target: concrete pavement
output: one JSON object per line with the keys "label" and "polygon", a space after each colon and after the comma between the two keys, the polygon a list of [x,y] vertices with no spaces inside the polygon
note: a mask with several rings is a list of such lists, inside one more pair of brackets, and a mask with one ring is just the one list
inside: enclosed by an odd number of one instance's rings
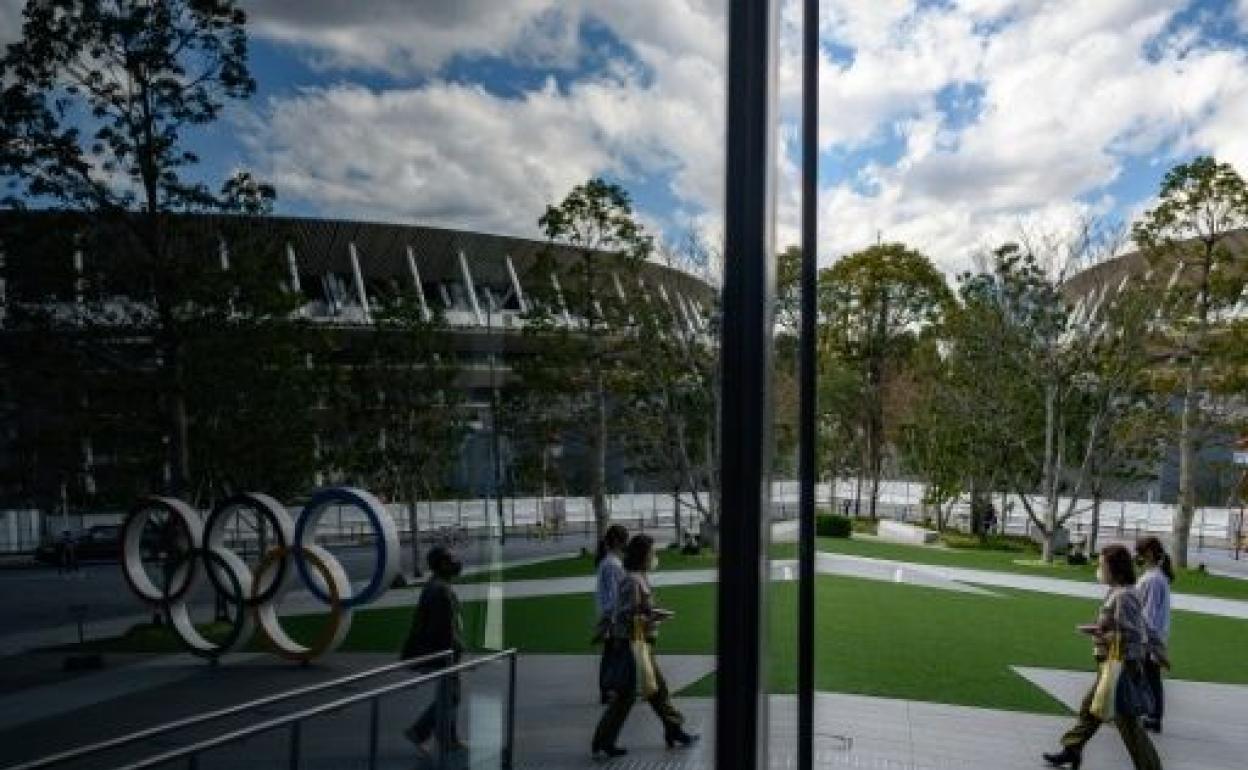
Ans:
{"label": "concrete pavement", "polygon": [[[1041,767],[1040,752],[1053,749],[1069,718],[854,695],[816,694],[816,760],[819,767],[887,768],[898,770],[1024,770]],[[186,667],[177,681],[151,682],[104,702],[79,706],[23,723],[20,730],[0,730],[4,764],[198,711],[329,678],[392,661],[385,655],[340,655],[321,667],[301,668],[273,664],[258,657],[213,669],[187,661],[167,663],[168,668]],[[587,745],[600,712],[594,685],[597,659],[589,655],[523,655],[518,664],[516,716],[517,765],[552,770],[593,767]],[[1168,683],[1171,711],[1164,734],[1154,739],[1168,770],[1239,770],[1248,751],[1248,733],[1241,728],[1248,709],[1248,687],[1172,681]],[[705,698],[677,698],[691,730],[704,737],[693,750],[668,750],[662,745],[660,724],[643,704],[630,717],[619,742],[631,751],[626,758],[604,765],[612,768],[713,767],[713,700]],[[460,726],[463,739],[472,747],[465,760],[484,767],[497,756],[504,722],[505,668],[492,667],[465,676]],[[305,727],[300,741],[304,768],[361,767],[369,736],[368,708],[355,707],[318,718]],[[400,733],[431,695],[425,692],[388,699],[380,706],[379,757],[382,768],[422,768]],[[271,767],[285,759],[290,735],[283,731],[206,754],[207,765],[232,768]],[[251,714],[117,753],[96,755],[78,767],[105,767],[286,712],[274,706],[261,714]],[[769,730],[771,768],[795,767],[796,703],[793,696],[771,696]],[[1073,704],[1089,684],[1091,673],[1019,668],[1018,672],[1065,703]],[[707,656],[660,656],[658,662],[676,690],[713,671],[714,659]],[[1106,730],[1087,747],[1087,765],[1101,769],[1130,766],[1115,731]],[[340,697],[351,690],[336,690],[324,697]],[[290,705],[304,707],[314,701],[304,700]]]}

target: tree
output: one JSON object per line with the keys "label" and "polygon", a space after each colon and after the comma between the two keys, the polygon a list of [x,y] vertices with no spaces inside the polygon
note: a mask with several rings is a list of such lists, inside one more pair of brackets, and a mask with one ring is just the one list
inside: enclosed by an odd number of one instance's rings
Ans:
{"label": "tree", "polygon": [[123,274],[113,274],[113,280],[129,283],[148,310],[130,317],[134,329],[151,339],[156,352],[144,365],[157,367],[159,402],[166,418],[171,491],[186,493],[191,473],[187,356],[189,328],[198,323],[201,295],[195,283],[212,265],[203,251],[185,249],[186,231],[170,213],[184,211],[263,212],[274,197],[273,189],[240,170],[215,191],[189,174],[200,160],[186,145],[187,132],[213,123],[228,101],[247,98],[256,88],[248,70],[244,12],[232,0],[117,0],[83,3],[70,0],[42,0],[25,6],[22,39],[10,46],[0,63],[0,173],[9,181],[5,204],[22,208],[30,202],[78,211],[132,249]]}
{"label": "tree", "polygon": [[[820,346],[824,363],[822,376],[827,377],[840,365],[853,372],[858,381],[858,402],[841,424],[856,424],[862,450],[859,468],[870,481],[869,515],[875,518],[883,459],[888,436],[886,404],[891,386],[897,381],[897,373],[915,347],[920,330],[937,322],[952,299],[943,276],[925,256],[899,243],[880,244],[845,257],[821,272],[819,284]],[[833,406],[838,400],[825,402]]]}
{"label": "tree", "polygon": [[1174,270],[1161,308],[1176,359],[1182,368],[1181,417],[1178,439],[1179,463],[1179,507],[1174,523],[1174,555],[1178,566],[1187,567],[1190,530],[1195,516],[1197,445],[1211,430],[1211,415],[1201,407],[1201,398],[1217,387],[1218,369],[1213,340],[1215,319],[1238,303],[1244,290],[1244,268],[1235,266],[1235,255],[1226,247],[1229,234],[1248,225],[1248,186],[1232,166],[1207,156],[1173,167],[1162,180],[1158,203],[1133,227],[1134,240],[1158,270]]}
{"label": "tree", "polygon": [[[686,493],[702,526],[700,534],[711,549],[718,546],[719,435],[717,418],[720,389],[718,356],[713,344],[718,303],[704,305],[663,286],[647,287],[638,283],[637,299],[627,303],[631,320],[629,342],[620,348],[621,366],[616,368],[615,389],[622,401],[620,428],[636,469],[659,477],[673,493],[678,540],[683,538],[682,505]],[[710,251],[693,233],[676,248],[664,250],[663,257],[670,266],[686,270],[711,260]]]}
{"label": "tree", "polygon": [[[960,277],[960,303],[941,332],[946,373],[923,413],[915,443],[930,466],[940,471],[938,488],[969,494],[972,502],[1002,487],[1015,493],[1043,539],[1043,559],[1053,561],[1058,531],[1079,511],[1077,506],[1094,482],[1099,457],[1104,473],[1109,467],[1108,441],[1137,409],[1136,397],[1150,371],[1148,322],[1153,293],[1149,284],[1105,286],[1079,306],[1064,291],[1063,271],[1053,278],[1042,267],[1036,249],[1009,243],[993,252],[989,269]],[[1062,249],[1067,255],[1082,256],[1092,247],[1114,251],[1116,240],[1090,238],[1091,229],[1083,228]]]}
{"label": "tree", "polygon": [[332,366],[333,384],[328,395],[330,424],[326,426],[331,437],[324,460],[339,476],[384,492],[389,499],[407,503],[412,540],[412,573],[420,575],[418,506],[421,499],[432,499],[455,460],[467,427],[457,381],[463,370],[454,357],[445,320],[440,312],[427,314],[415,290],[373,295],[373,328],[348,340]]}
{"label": "tree", "polygon": [[575,187],[558,205],[549,206],[538,221],[551,244],[573,253],[573,266],[556,276],[553,252],[538,260],[530,286],[530,310],[526,315],[525,336],[533,340],[532,353],[517,369],[531,398],[542,398],[544,403],[529,403],[532,408],[562,415],[562,424],[583,436],[587,447],[587,484],[599,537],[609,523],[606,502],[606,465],[610,411],[609,380],[612,368],[619,365],[618,346],[627,340],[629,309],[620,295],[617,282],[652,255],[654,241],[634,219],[630,198],[623,187],[595,178]]}

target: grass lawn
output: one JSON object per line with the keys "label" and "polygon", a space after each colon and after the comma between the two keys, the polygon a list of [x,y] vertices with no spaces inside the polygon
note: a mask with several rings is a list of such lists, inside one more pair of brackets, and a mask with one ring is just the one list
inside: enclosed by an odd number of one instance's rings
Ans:
{"label": "grass lawn", "polygon": [[[1072,566],[1061,562],[1050,565],[1024,563],[1037,558],[1034,554],[1011,551],[941,548],[883,542],[870,539],[819,538],[818,545],[820,551],[924,564],[1003,572],[1088,582],[1095,581],[1095,565]],[[460,582],[468,583],[558,578],[594,574],[592,556],[577,556],[468,576]],[[1176,592],[1248,601],[1248,581],[1206,574],[1188,569],[1181,574],[1174,588]],[[714,569],[717,564],[716,556],[707,553],[691,557],[674,550],[663,550],[660,556],[662,570]],[[796,558],[796,545],[789,543],[772,545],[772,558]]]}
{"label": "grass lawn", "polygon": [[[592,555],[587,554],[513,567],[491,572],[477,573],[463,577],[459,582],[465,584],[482,583],[500,580],[510,581],[533,580],[592,575],[596,572]],[[698,555],[686,555],[675,549],[664,549],[659,552],[662,571],[705,569],[715,569],[718,563],[717,557],[708,551]]]}
{"label": "grass lawn", "polygon": [[[1010,670],[1011,665],[1092,670],[1090,644],[1073,630],[1076,624],[1092,620],[1095,602],[1031,592],[1002,590],[992,597],[857,579],[825,576],[818,578],[817,687],[822,690],[1043,713],[1066,713],[1063,706]],[[1172,647],[1177,679],[1248,684],[1248,622],[1177,611],[1174,616]],[[588,640],[593,597],[583,594],[507,600],[504,610],[505,644],[530,653],[593,653]],[[715,589],[711,585],[660,588],[661,602],[677,612],[677,618],[664,628],[659,645],[660,654],[713,654]],[[793,692],[796,672],[795,584],[785,583],[771,587],[772,634],[767,647],[773,691]],[[344,651],[397,651],[408,629],[410,608],[358,611]],[[108,641],[101,649],[168,649],[172,643],[162,631],[138,629],[130,636]],[[485,606],[478,601],[464,604],[466,633],[469,639],[482,639]],[[309,638],[322,621],[317,615],[287,618],[287,627],[297,638]],[[713,676],[689,687],[684,694],[705,695],[714,692]]]}
{"label": "grass lawn", "polygon": [[[1022,563],[1037,559],[1037,555],[1010,551],[940,548],[884,542],[878,540],[821,538],[818,543],[819,551],[925,564],[1004,572],[1088,582],[1095,582],[1095,565],[1072,566],[1061,562],[1050,565]],[[1180,573],[1173,587],[1174,592],[1248,601],[1248,581],[1212,575],[1189,569]]]}

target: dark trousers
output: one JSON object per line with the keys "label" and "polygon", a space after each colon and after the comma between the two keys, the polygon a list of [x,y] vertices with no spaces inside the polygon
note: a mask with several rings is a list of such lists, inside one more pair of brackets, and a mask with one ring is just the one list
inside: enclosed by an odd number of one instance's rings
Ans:
{"label": "dark trousers", "polygon": [[1162,675],[1162,669],[1159,663],[1150,657],[1144,664],[1144,673],[1149,686],[1153,694],[1155,707],[1154,712],[1150,715],[1151,719],[1160,724],[1164,715],[1164,699]]}
{"label": "dark trousers", "polygon": [[601,700],[605,703],[609,702],[612,696],[612,691],[607,687],[606,678],[608,659],[608,655],[611,650],[611,640],[608,639],[603,642],[599,668],[599,687]]}
{"label": "dark trousers", "polygon": [[449,744],[459,743],[457,728],[457,713],[461,696],[460,676],[453,674],[437,682],[435,689],[435,696],[433,700],[410,728],[414,738],[419,742],[423,742],[436,733],[440,741]]}
{"label": "dark trousers", "polygon": [[[1162,770],[1162,763],[1150,739],[1136,717],[1124,717],[1114,720],[1136,770]],[[1096,689],[1095,682],[1082,701],[1076,724],[1062,736],[1061,744],[1080,754],[1085,745],[1095,734],[1103,722],[1090,712]]]}
{"label": "dark trousers", "polygon": [[[593,744],[594,748],[615,746],[619,733],[627,719],[637,698],[637,692],[615,694],[600,720],[594,733]],[[666,681],[655,661],[655,672],[657,691],[646,700],[664,727],[665,736],[678,731],[684,723],[684,717],[673,705]]]}

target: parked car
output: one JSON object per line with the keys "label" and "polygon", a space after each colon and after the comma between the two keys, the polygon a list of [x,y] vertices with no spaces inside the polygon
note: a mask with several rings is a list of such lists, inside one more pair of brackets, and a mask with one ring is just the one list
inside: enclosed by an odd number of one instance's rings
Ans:
{"label": "parked car", "polygon": [[[73,539],[78,561],[119,561],[122,554],[121,531],[120,525],[95,525],[80,533]],[[40,562],[55,565],[60,563],[65,544],[61,537],[57,538],[38,547],[35,553],[35,559]]]}

